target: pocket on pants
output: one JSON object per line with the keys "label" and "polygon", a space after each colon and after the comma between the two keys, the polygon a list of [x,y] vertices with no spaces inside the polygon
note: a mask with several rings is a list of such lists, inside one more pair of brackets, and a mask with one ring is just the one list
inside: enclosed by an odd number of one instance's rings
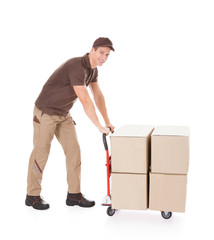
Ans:
{"label": "pocket on pants", "polygon": [[72,119],[73,124],[76,125],[76,122]]}
{"label": "pocket on pants", "polygon": [[69,113],[69,119],[73,125],[76,125],[76,123],[70,115]]}
{"label": "pocket on pants", "polygon": [[36,146],[37,142],[38,142],[40,130],[41,122],[42,115],[42,111],[40,111],[35,105],[34,110],[33,118],[34,134],[34,139],[33,137],[34,146]]}
{"label": "pocket on pants", "polygon": [[41,123],[42,111],[40,111],[35,105],[34,109],[33,120],[33,122],[40,124]]}

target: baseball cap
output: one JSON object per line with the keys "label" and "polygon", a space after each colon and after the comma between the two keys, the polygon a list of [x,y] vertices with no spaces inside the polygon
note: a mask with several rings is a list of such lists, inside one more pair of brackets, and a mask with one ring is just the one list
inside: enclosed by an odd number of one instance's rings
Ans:
{"label": "baseball cap", "polygon": [[112,50],[115,51],[115,48],[114,50],[113,45],[111,41],[110,40],[110,39],[102,37],[101,37],[97,39],[96,39],[93,44],[93,47],[108,47]]}

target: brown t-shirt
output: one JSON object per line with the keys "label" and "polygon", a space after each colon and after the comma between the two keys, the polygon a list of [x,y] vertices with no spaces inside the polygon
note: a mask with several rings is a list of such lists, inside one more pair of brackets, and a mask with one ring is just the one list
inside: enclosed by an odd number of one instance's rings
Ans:
{"label": "brown t-shirt", "polygon": [[92,82],[97,82],[98,72],[97,68],[92,69],[90,63],[87,53],[82,57],[73,58],[67,61],[63,64],[53,73],[45,84],[40,94],[35,103],[38,109],[39,109],[44,113],[51,115],[66,116],[76,100],[77,96],[74,91],[73,86],[77,85],[82,86],[88,86]]}

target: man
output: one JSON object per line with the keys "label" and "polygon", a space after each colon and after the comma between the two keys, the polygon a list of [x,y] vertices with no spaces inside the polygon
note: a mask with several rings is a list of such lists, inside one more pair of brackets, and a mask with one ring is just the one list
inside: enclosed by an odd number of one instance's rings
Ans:
{"label": "man", "polygon": [[[69,114],[69,111],[78,97],[82,104],[85,112],[92,122],[98,128],[101,133],[109,134],[109,127],[113,131],[114,127],[110,122],[107,112],[104,97],[97,81],[98,75],[97,66],[102,66],[107,60],[111,50],[114,50],[112,43],[108,38],[98,38],[94,43],[90,52],[82,57],[72,58],[63,64],[53,73],[44,86],[40,94],[35,103],[33,120],[34,128],[34,147],[29,161],[27,194],[25,202],[26,206],[31,206],[35,209],[42,210],[49,208],[49,204],[44,201],[40,196],[41,188],[41,184],[43,173],[48,157],[52,140],[55,135],[62,146],[66,157],[67,178],[68,186],[68,192],[66,202],[68,206],[78,205],[82,207],[91,207],[95,205],[95,201],[90,201],[83,197],[80,188],[80,178],[81,164],[80,149],[77,138],[75,128],[76,123]],[[92,92],[96,106],[102,115],[106,125],[105,128],[101,125],[95,111],[95,107],[91,99],[87,90],[88,85]]]}

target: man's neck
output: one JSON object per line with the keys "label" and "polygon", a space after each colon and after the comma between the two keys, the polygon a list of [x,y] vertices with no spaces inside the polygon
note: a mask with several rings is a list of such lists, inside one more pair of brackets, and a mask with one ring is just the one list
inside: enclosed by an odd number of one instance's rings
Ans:
{"label": "man's neck", "polygon": [[91,67],[93,69],[97,67],[96,63],[94,63],[94,60],[93,62],[91,54],[90,52],[88,56]]}

